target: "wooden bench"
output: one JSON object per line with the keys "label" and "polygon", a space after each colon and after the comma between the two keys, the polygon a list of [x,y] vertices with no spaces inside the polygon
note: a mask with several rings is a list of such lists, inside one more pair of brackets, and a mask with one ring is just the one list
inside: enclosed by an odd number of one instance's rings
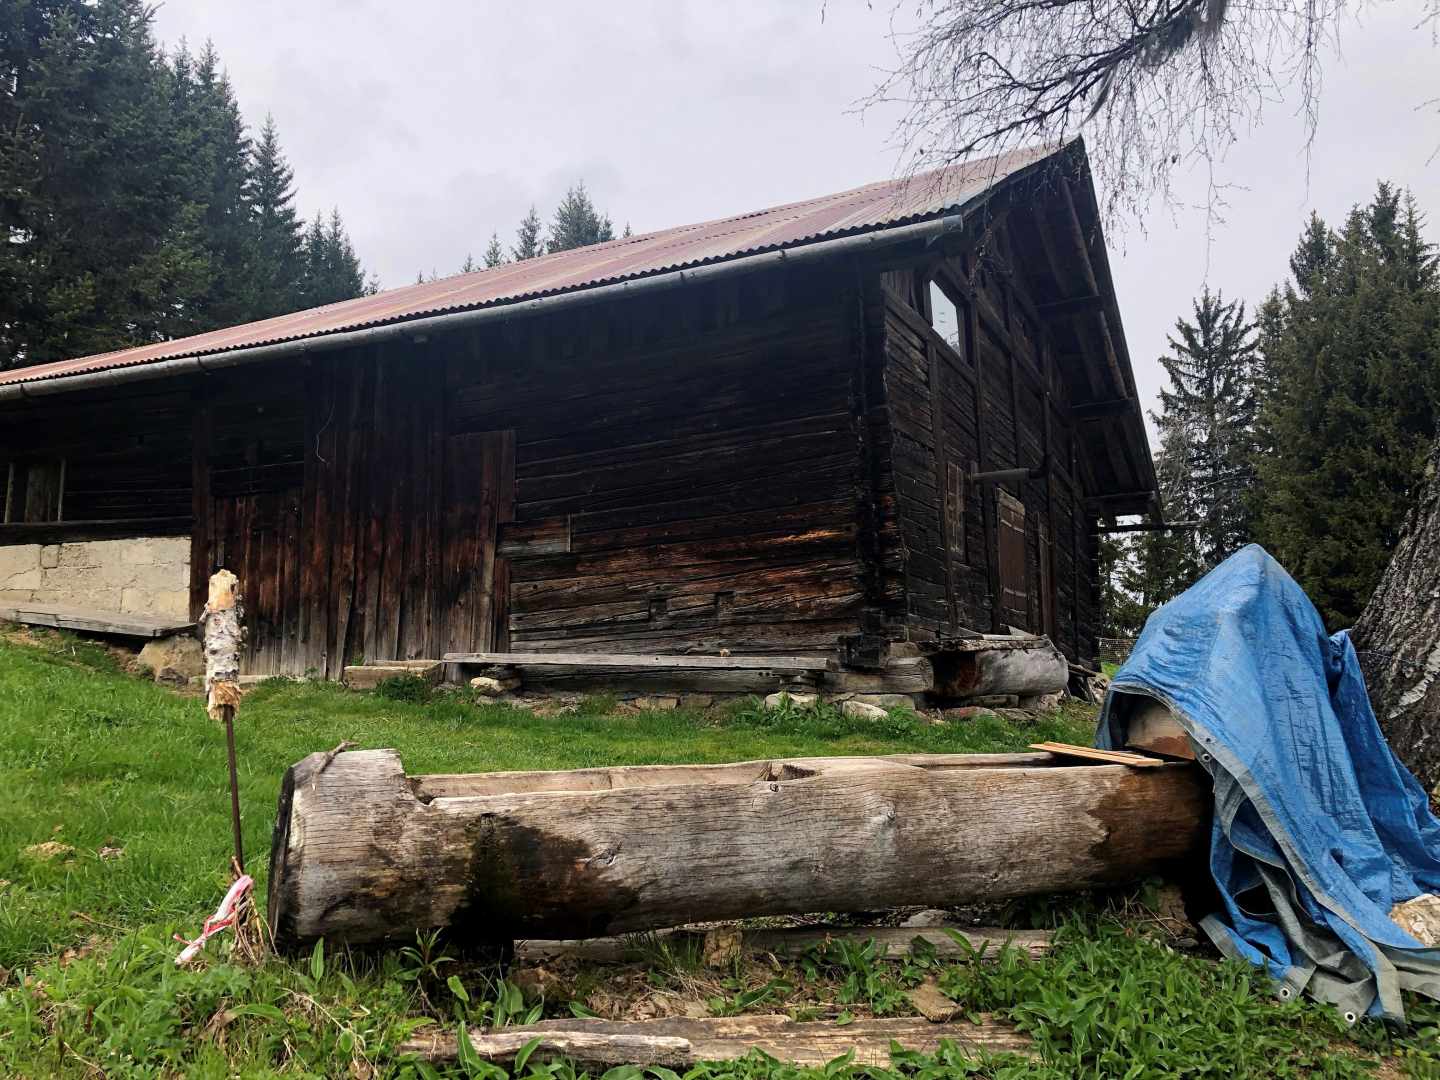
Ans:
{"label": "wooden bench", "polygon": [[162,638],[176,634],[194,631],[196,624],[187,618],[115,612],[65,605],[15,604],[0,605],[0,620],[27,625],[69,629],[91,633],[148,639]]}

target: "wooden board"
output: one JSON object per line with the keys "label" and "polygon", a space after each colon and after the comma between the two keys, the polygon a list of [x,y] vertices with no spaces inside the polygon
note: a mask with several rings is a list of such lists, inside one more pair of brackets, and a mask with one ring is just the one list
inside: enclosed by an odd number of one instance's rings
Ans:
{"label": "wooden board", "polygon": [[196,623],[180,617],[121,613],[61,605],[24,604],[0,606],[0,620],[30,625],[62,628],[109,635],[144,638],[160,638],[174,634],[194,631]]}
{"label": "wooden board", "polygon": [[519,652],[497,653],[456,653],[445,653],[443,660],[448,663],[476,665],[502,665],[523,668],[528,666],[545,667],[656,669],[699,669],[816,672],[825,670],[829,662],[826,657],[666,655],[581,653],[535,653]]}
{"label": "wooden board", "polygon": [[463,777],[409,778],[394,750],[311,755],[285,773],[271,855],[269,913],[277,944],[293,950],[323,936],[355,942],[412,941],[417,929],[451,926],[458,932],[491,939],[587,937],[760,915],[954,904],[1092,888],[1164,873],[1174,861],[1204,859],[1208,792],[1204,771],[1184,764],[1144,770],[1111,764],[977,767],[962,756],[778,759],[717,766],[650,766],[564,773],[475,778],[473,795]]}
{"label": "wooden board", "polygon": [[[739,1060],[756,1048],[779,1060],[805,1066],[821,1066],[853,1050],[855,1065],[889,1066],[892,1042],[912,1051],[935,1053],[944,1039],[971,1053],[1032,1053],[1032,1041],[1008,1023],[984,1016],[979,1023],[959,1022],[936,1024],[921,1018],[860,1019],[844,1026],[825,1021],[797,1022],[787,1016],[748,1016],[693,1019],[672,1018],[630,1022],[594,1019],[558,1020],[493,1030],[471,1029],[468,1034],[473,1050],[483,1060],[499,1064],[511,1063],[522,1047],[539,1038],[531,1060],[566,1058],[587,1066],[608,1067],[627,1064],[683,1069],[704,1061]],[[433,1062],[454,1061],[457,1055],[456,1033],[448,1027],[419,1035],[403,1043],[400,1050]]]}
{"label": "wooden board", "polygon": [[1124,765],[1132,767],[1149,768],[1165,766],[1170,763],[1162,759],[1126,751],[1109,750],[1052,742],[1030,744],[1031,749],[1043,751],[1061,756]]}

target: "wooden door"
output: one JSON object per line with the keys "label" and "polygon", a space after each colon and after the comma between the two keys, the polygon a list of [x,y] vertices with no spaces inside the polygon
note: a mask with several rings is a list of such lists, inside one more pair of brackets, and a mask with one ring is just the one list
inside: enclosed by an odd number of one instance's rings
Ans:
{"label": "wooden door", "polygon": [[435,597],[437,622],[443,628],[443,652],[500,652],[508,649],[508,565],[497,553],[498,525],[513,520],[515,479],[514,431],[501,431],[449,436],[445,442],[443,498],[442,569],[439,594]]}
{"label": "wooden door", "polygon": [[1003,490],[997,490],[997,562],[1000,591],[1000,622],[1029,630],[1029,609],[1026,564],[1026,514],[1023,502]]}

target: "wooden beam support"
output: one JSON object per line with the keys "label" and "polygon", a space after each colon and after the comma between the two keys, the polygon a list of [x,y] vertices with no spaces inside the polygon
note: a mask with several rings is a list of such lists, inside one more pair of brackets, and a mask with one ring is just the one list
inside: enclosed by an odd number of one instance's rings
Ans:
{"label": "wooden beam support", "polygon": [[500,665],[518,667],[537,666],[616,668],[755,670],[806,672],[825,671],[830,662],[828,658],[817,656],[736,656],[572,653],[529,653],[521,652],[459,653],[444,654],[443,662],[470,665]]}
{"label": "wooden beam support", "polygon": [[104,539],[118,539],[183,535],[191,531],[193,519],[188,516],[130,519],[57,521],[0,525],[0,546],[27,544],[49,544]]}

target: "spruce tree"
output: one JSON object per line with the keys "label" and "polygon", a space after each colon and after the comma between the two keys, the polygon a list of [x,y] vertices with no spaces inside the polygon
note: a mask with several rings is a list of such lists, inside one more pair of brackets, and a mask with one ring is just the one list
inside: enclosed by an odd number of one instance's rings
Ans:
{"label": "spruce tree", "polygon": [[254,235],[253,318],[263,318],[304,308],[307,297],[305,278],[309,270],[308,242],[295,207],[294,176],[280,146],[277,128],[272,116],[267,116],[254,150],[251,170],[250,203]]}
{"label": "spruce tree", "polygon": [[543,253],[542,229],[543,225],[533,205],[518,228],[516,242],[511,251],[512,259],[517,262],[536,257]]}
{"label": "spruce tree", "polygon": [[187,195],[198,205],[202,223],[200,241],[207,259],[209,279],[202,294],[186,299],[186,326],[177,328],[185,332],[197,332],[254,318],[254,233],[250,217],[249,189],[251,145],[231,87],[212,44],[208,43],[198,58],[192,58],[183,43],[171,62],[172,101]]}
{"label": "spruce tree", "polygon": [[493,233],[490,241],[483,255],[483,266],[488,269],[502,265],[507,261],[497,233]]}
{"label": "spruce tree", "polygon": [[603,215],[595,208],[582,180],[569,189],[556,210],[549,229],[546,244],[547,253],[569,250],[610,240],[615,237],[609,215]]}
{"label": "spruce tree", "polygon": [[1257,409],[1254,390],[1254,328],[1246,319],[1243,303],[1229,302],[1206,289],[1192,305],[1194,322],[1180,318],[1169,341],[1171,352],[1159,359],[1169,378],[1170,388],[1161,392],[1162,415],[1156,420],[1161,433],[1163,470],[1162,492],[1172,521],[1181,510],[1185,519],[1200,522],[1191,535],[1193,570],[1204,573],[1254,537],[1248,500],[1254,484],[1254,434]]}
{"label": "spruce tree", "polygon": [[370,294],[377,290],[366,279],[338,210],[334,209],[328,219],[318,214],[305,233],[303,244],[304,268],[299,307],[319,306]]}
{"label": "spruce tree", "polygon": [[41,362],[165,338],[189,328],[194,298],[204,294],[210,281],[200,204],[186,188],[183,156],[171,106],[168,73],[151,37],[149,8],[140,0],[97,0],[93,5],[37,0],[0,12],[0,212],[0,366]]}
{"label": "spruce tree", "polygon": [[1290,262],[1293,277],[1270,303],[1262,339],[1261,455],[1258,462],[1261,540],[1300,581],[1334,629],[1351,624],[1360,612],[1385,567],[1419,487],[1421,472],[1440,414],[1440,292],[1433,249],[1423,238],[1423,223],[1410,195],[1382,182],[1369,206],[1354,208],[1338,234],[1312,217]]}

